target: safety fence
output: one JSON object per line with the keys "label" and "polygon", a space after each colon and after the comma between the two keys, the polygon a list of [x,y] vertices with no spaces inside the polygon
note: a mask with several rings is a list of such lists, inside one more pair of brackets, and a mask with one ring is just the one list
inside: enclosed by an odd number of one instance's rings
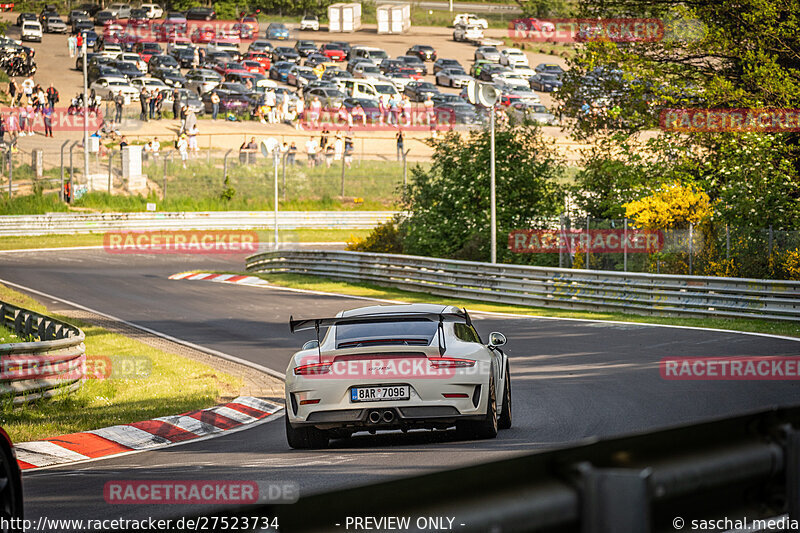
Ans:
{"label": "safety fence", "polygon": [[528,532],[636,533],[710,529],[746,531],[791,530],[800,516],[800,407],[762,412],[630,436],[600,440],[502,460],[318,494],[301,495],[297,503],[239,507],[206,513],[205,523],[228,523],[237,517],[269,517],[279,524],[280,532],[323,532],[358,528],[353,520],[364,517],[410,519],[410,526],[396,528],[403,531]]}
{"label": "safety fence", "polygon": [[14,405],[76,391],[81,386],[85,371],[85,334],[79,328],[44,315],[4,302],[0,301],[0,323],[20,339],[20,342],[0,344],[0,398],[12,398]]}
{"label": "safety fence", "polygon": [[497,303],[565,309],[620,312],[653,315],[738,317],[794,321],[800,322],[800,282],[583,270],[460,261],[403,255],[311,250],[289,250],[257,254],[247,258],[246,269],[251,272],[276,273],[284,272],[306,274],[355,282],[367,282],[417,292],[462,299],[489,301]]}
{"label": "safety fence", "polygon": [[[54,213],[39,215],[0,216],[0,236],[11,236],[86,233],[117,231],[248,229],[274,228],[274,212],[254,211],[221,211],[217,212],[93,213]],[[353,211],[284,211],[278,213],[278,225],[280,229],[369,229],[394,217],[395,212]]]}

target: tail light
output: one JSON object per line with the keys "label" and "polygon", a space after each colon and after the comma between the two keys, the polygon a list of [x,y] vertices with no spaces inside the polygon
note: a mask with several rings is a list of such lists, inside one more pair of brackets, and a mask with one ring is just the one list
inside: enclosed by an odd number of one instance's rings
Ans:
{"label": "tail light", "polygon": [[469,396],[468,394],[464,393],[442,393],[443,397],[450,399],[459,398],[468,398]]}
{"label": "tail light", "polygon": [[327,362],[325,363],[316,363],[303,365],[299,366],[294,369],[294,375],[313,375],[326,374],[331,370],[332,363]]}
{"label": "tail light", "polygon": [[454,368],[473,367],[477,361],[473,360],[447,357],[435,357],[433,358],[429,358],[431,365],[435,368]]}
{"label": "tail light", "polygon": [[320,402],[320,399],[305,399],[307,400],[302,400],[299,402],[301,406],[302,405],[317,404]]}

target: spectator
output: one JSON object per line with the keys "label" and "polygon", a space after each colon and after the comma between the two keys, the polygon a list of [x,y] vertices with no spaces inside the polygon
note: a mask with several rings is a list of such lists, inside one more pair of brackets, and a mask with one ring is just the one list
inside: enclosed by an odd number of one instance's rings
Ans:
{"label": "spectator", "polygon": [[75,36],[71,35],[68,39],[68,45],[70,58],[74,58],[77,46],[77,40]]}
{"label": "spectator", "polygon": [[347,168],[351,168],[352,159],[352,155],[354,151],[354,147],[352,138],[350,136],[346,136],[344,140],[344,161]]}
{"label": "spectator", "polygon": [[412,105],[410,100],[408,96],[404,94],[401,104],[403,125],[407,127],[411,124],[412,116]]}
{"label": "spectator", "polygon": [[318,145],[313,137],[309,137],[305,144],[307,155],[308,166],[312,168],[316,166],[317,162],[318,154]]}
{"label": "spectator", "polygon": [[143,87],[140,93],[140,103],[141,109],[140,120],[145,122],[148,120],[147,111],[148,113],[149,96],[147,90]]}
{"label": "spectator", "polygon": [[361,126],[366,126],[366,115],[364,110],[360,103],[357,103],[351,110],[352,123],[360,123]]}
{"label": "spectator", "polygon": [[122,136],[119,146],[120,146],[120,150],[121,150],[129,144],[127,140],[126,136]]}
{"label": "spectator", "polygon": [[341,132],[337,132],[334,142],[334,160],[337,161],[343,160],[342,159],[344,151],[344,143],[343,138]]}
{"label": "spectator", "polygon": [[[317,96],[314,97],[309,107],[309,121],[312,127],[313,128],[318,127],[319,123],[320,116],[322,108],[322,104]],[[321,141],[320,146],[324,149],[324,145]]]}
{"label": "spectator", "polygon": [[52,122],[52,117],[53,109],[50,105],[46,106],[43,111],[44,127],[44,135],[46,136],[53,137]]}
{"label": "spectator", "polygon": [[197,139],[197,135],[199,132],[196,121],[195,121],[187,131],[188,139],[188,149],[195,154],[199,152],[199,149]]}
{"label": "spectator", "polygon": [[[192,68],[196,70],[199,66],[200,62],[200,57],[199,52],[197,48],[195,48],[193,52],[192,64]],[[177,112],[176,115],[177,117]]]}
{"label": "spectator", "polygon": [[26,131],[28,136],[33,136],[34,134],[33,130],[34,118],[35,120],[34,113],[34,109],[33,105],[29,103],[26,107],[27,116],[28,118],[26,124]]}
{"label": "spectator", "polygon": [[155,91],[155,101],[156,99],[155,109],[158,121],[162,119],[162,110],[164,98],[165,97],[164,93],[160,91]]}
{"label": "spectator", "polygon": [[28,77],[23,81],[22,86],[23,92],[26,98],[31,99],[32,97],[33,91],[35,84],[32,78]]}
{"label": "spectator", "polygon": [[182,162],[183,168],[186,169],[186,162],[188,159],[188,142],[186,138],[186,135],[182,133],[176,142],[176,148],[178,149]]}
{"label": "spectator", "polygon": [[321,150],[325,151],[328,145],[328,136],[330,132],[326,129],[323,129],[321,133],[319,145]]}
{"label": "spectator", "polygon": [[19,91],[19,88],[17,83],[16,80],[12,79],[9,83],[9,87],[8,91],[11,98],[11,104],[14,105],[17,96]]}
{"label": "spectator", "polygon": [[213,91],[211,95],[210,100],[212,104],[212,120],[216,120],[218,115],[220,99],[216,91]]}
{"label": "spectator", "polygon": [[154,89],[149,95],[148,99],[149,111],[149,119],[155,119],[155,114],[157,99],[157,95]]}
{"label": "spectator", "polygon": [[[173,99],[172,110],[173,118],[177,120],[180,116],[181,98],[181,94],[179,90],[175,88],[172,95]],[[195,49],[195,55],[197,53]]]}
{"label": "spectator", "polygon": [[26,106],[21,106],[19,112],[19,131],[20,129],[19,136],[27,136],[27,126],[28,114]]}
{"label": "spectator", "polygon": [[296,157],[298,149],[295,142],[292,142],[288,149],[287,156],[287,162],[289,166],[294,166],[296,163]]}
{"label": "spectator", "polygon": [[397,151],[397,160],[398,162],[404,153],[404,135],[402,131],[403,130],[399,130],[396,135]]}
{"label": "spectator", "polygon": [[5,118],[4,114],[0,113],[0,143],[4,143],[5,141],[5,137],[6,125]]}
{"label": "spectator", "polygon": [[121,91],[118,91],[114,97],[115,113],[115,123],[121,123],[122,119],[123,106],[124,102],[124,98]]}
{"label": "spectator", "polygon": [[10,135],[12,144],[16,142],[18,134],[19,128],[18,117],[16,113],[14,107],[9,114],[7,124],[7,129]]}
{"label": "spectator", "polygon": [[48,105],[50,108],[54,108],[55,104],[59,102],[59,94],[52,83],[51,83],[46,93]]}
{"label": "spectator", "polygon": [[159,155],[161,145],[158,139],[158,137],[155,137],[151,142],[151,151],[153,156],[156,161]]}
{"label": "spectator", "polygon": [[328,168],[330,168],[332,164],[334,156],[334,147],[332,144],[328,144],[325,149],[324,154],[325,152],[325,159],[327,167]]}
{"label": "spectator", "polygon": [[305,104],[301,94],[299,95],[295,102],[295,106],[294,115],[293,119],[295,120],[295,128],[298,130],[302,128],[301,121],[303,117],[304,107]]}

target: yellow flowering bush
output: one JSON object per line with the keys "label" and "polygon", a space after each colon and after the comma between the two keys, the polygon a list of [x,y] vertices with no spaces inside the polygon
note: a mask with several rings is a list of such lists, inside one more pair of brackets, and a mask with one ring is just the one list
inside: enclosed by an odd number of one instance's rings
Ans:
{"label": "yellow flowering bush", "polygon": [[800,281],[800,248],[795,248],[797,249],[787,251],[784,258],[783,265],[789,279],[791,280]]}
{"label": "yellow flowering bush", "polygon": [[625,204],[626,217],[633,219],[638,227],[645,229],[661,229],[686,227],[690,224],[696,225],[708,219],[712,213],[710,198],[704,191],[691,184],[682,184],[676,181],[661,187],[648,196]]}

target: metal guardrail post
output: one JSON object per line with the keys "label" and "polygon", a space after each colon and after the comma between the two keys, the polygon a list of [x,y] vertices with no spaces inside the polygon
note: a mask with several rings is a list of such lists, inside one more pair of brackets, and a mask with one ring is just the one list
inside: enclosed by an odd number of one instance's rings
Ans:
{"label": "metal guardrail post", "polygon": [[628,228],[628,221],[626,217],[624,220],[624,233],[623,252],[623,256],[624,266],[623,271],[627,272],[628,254],[627,244]]}
{"label": "metal guardrail post", "polygon": [[10,201],[12,195],[13,170],[13,155],[12,151],[13,145],[10,145],[6,153],[8,164],[8,196]]}
{"label": "metal guardrail post", "polygon": [[226,153],[223,159],[223,181],[224,183],[226,179],[227,181],[228,173],[228,165],[227,161],[229,156],[233,150],[229,149]]}
{"label": "metal guardrail post", "polygon": [[60,179],[61,177],[59,197],[62,202],[65,200],[64,193],[64,181],[65,176],[64,171],[64,148],[69,144],[69,140],[67,140],[61,145],[60,152]]}
{"label": "metal guardrail post", "polygon": [[81,143],[79,141],[74,141],[70,146],[69,150],[70,164],[70,177],[69,181],[70,199],[70,204],[74,198],[75,193],[74,192],[74,178],[73,180],[74,172],[74,166],[73,153],[74,147]]}
{"label": "metal guardrail post", "polygon": [[115,153],[115,152],[111,151],[109,154],[108,165],[108,195],[112,194],[112,165]]}
{"label": "metal guardrail post", "polygon": [[590,251],[589,253],[591,242],[591,238],[589,232],[590,222],[590,218],[588,215],[586,218],[586,241],[585,264],[585,269],[590,270]]}
{"label": "metal guardrail post", "polygon": [[286,196],[286,160],[289,153],[282,153],[282,198],[285,202]]}
{"label": "metal guardrail post", "polygon": [[690,223],[689,230],[689,241],[688,245],[689,249],[689,256],[688,261],[689,275],[692,275],[693,271],[693,225],[694,224]]}

